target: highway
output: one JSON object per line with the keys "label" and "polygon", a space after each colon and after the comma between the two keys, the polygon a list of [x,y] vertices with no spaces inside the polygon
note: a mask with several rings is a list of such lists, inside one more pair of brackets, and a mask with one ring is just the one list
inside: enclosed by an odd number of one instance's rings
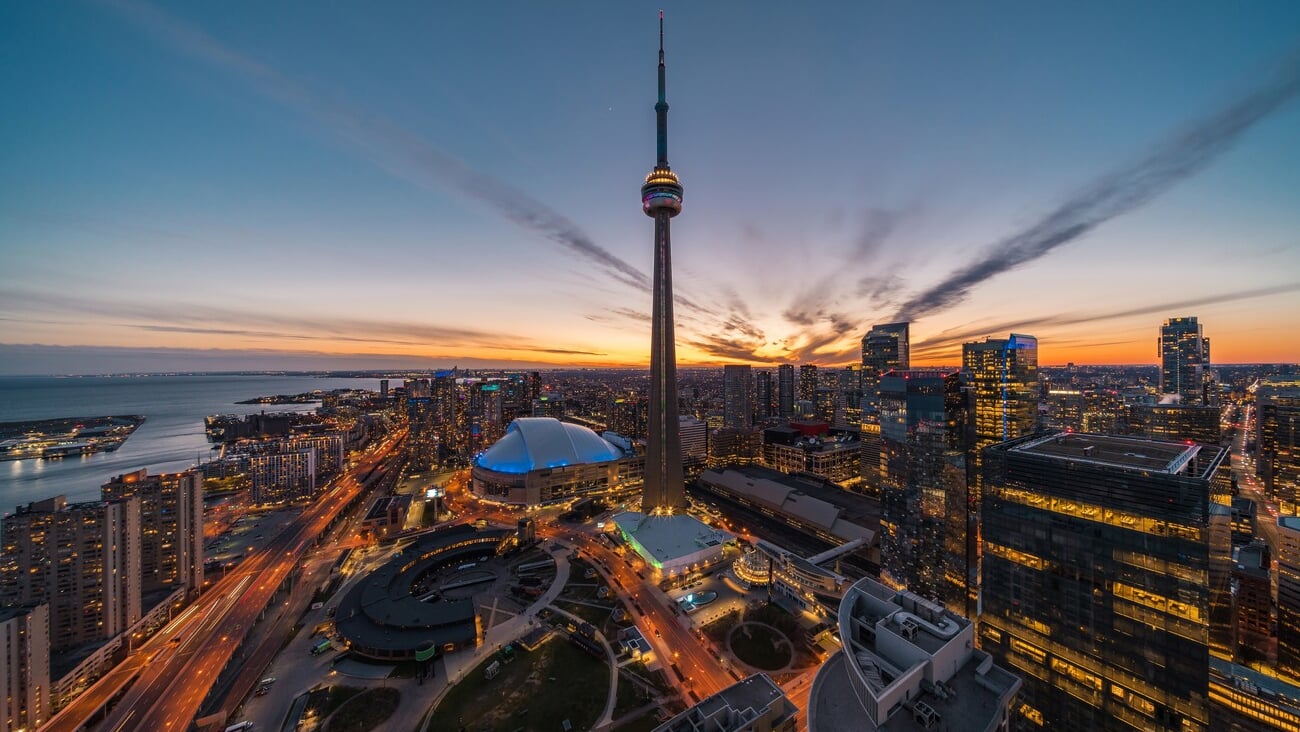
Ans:
{"label": "highway", "polygon": [[[404,430],[391,435],[379,446],[370,450],[261,550],[248,555],[235,571],[228,573],[169,625],[130,657],[126,664],[138,663],[140,658],[148,659],[138,678],[99,729],[123,732],[130,730],[166,731],[187,729],[224,667],[299,559],[342,509],[364,489],[361,480],[402,446],[406,434]],[[102,700],[118,693],[122,685],[103,685],[115,675],[111,673],[75,701],[68,712],[85,698],[82,708],[94,711]],[[42,730],[73,732],[83,726],[85,716],[61,713]]]}

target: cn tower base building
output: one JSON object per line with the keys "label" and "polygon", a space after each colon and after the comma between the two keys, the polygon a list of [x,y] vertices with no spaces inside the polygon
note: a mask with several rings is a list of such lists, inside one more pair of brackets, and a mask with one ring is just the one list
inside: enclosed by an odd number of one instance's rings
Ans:
{"label": "cn tower base building", "polygon": [[683,187],[667,161],[667,130],[666,73],[663,45],[663,17],[661,11],[658,77],[658,100],[655,105],[657,133],[657,162],[641,189],[643,211],[654,220],[655,243],[653,284],[650,407],[642,511],[621,513],[612,518],[621,536],[655,572],[656,579],[674,581],[722,563],[725,544],[733,538],[729,533],[715,529],[687,514],[679,433],[679,407],[675,357],[670,222],[682,209]]}

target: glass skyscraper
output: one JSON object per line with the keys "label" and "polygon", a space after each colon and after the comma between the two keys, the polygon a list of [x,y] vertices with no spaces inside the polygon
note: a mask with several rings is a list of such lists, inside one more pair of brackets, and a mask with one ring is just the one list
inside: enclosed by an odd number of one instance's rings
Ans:
{"label": "glass skyscraper", "polygon": [[957,372],[909,370],[888,372],[880,381],[880,420],[882,463],[881,508],[881,578],[897,589],[905,589],[943,604],[957,614],[966,614],[968,565],[974,558],[968,555],[968,513],[966,465],[967,405]]}
{"label": "glass skyscraper", "polygon": [[1022,713],[1048,730],[1209,730],[1208,676],[1212,582],[1223,578],[1212,570],[1210,519],[1213,504],[1228,492],[1227,452],[1220,447],[1076,433],[1025,437],[990,447],[983,454],[981,646],[1000,663],[1023,672]]}
{"label": "glass skyscraper", "polygon": [[724,398],[724,415],[723,426],[735,429],[749,429],[753,427],[754,405],[754,381],[750,365],[725,365],[724,370],[723,394]]}
{"label": "glass skyscraper", "polygon": [[882,375],[892,370],[906,370],[910,368],[909,322],[873,325],[861,341],[862,357],[860,375],[861,409],[861,467],[863,482],[866,492],[871,495],[879,495],[882,474],[880,426],[878,411],[878,388]]}
{"label": "glass skyscraper", "polygon": [[1158,346],[1161,365],[1160,390],[1162,394],[1179,396],[1182,404],[1197,405],[1207,403],[1210,395],[1206,394],[1207,383],[1205,370],[1210,362],[1210,342],[1204,335],[1196,317],[1182,317],[1168,319],[1161,328]]}

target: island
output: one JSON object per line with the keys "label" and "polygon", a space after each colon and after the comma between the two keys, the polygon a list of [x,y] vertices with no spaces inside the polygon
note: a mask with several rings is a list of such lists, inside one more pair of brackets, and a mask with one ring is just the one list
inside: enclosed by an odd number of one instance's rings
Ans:
{"label": "island", "polygon": [[262,404],[271,405],[304,404],[322,401],[323,397],[327,392],[317,391],[286,395],[274,395],[260,396],[236,402],[236,404]]}
{"label": "island", "polygon": [[31,459],[55,459],[117,450],[147,418],[141,415],[120,415],[118,416],[72,417],[41,420],[31,420],[0,423],[0,461]]}

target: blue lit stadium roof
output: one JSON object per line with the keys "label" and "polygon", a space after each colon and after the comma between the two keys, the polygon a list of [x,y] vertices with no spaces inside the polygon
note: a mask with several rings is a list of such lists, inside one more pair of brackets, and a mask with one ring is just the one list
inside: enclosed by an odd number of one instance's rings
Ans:
{"label": "blue lit stadium roof", "polygon": [[513,421],[504,436],[475,460],[478,465],[494,472],[513,474],[523,474],[539,468],[553,468],[576,464],[605,462],[621,458],[624,454],[621,450],[586,427],[549,418],[520,418]]}

